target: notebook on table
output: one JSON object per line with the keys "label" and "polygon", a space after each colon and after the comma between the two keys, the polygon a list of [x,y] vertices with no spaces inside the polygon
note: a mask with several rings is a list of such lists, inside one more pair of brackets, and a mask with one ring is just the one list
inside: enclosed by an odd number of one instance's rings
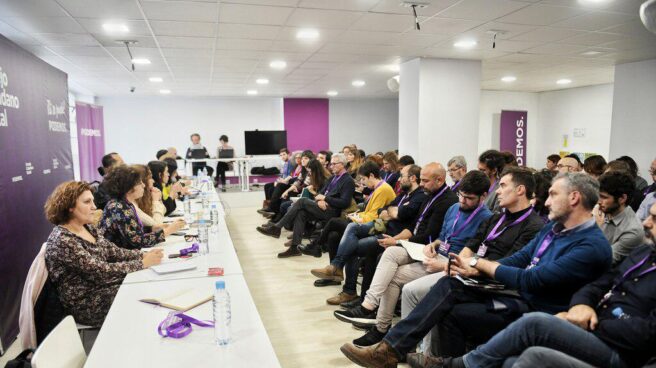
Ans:
{"label": "notebook on table", "polygon": [[213,294],[212,290],[202,289],[188,289],[186,290],[182,290],[167,296],[159,298],[151,298],[141,299],[140,301],[145,303],[152,304],[179,311],[183,312],[189,310],[210,300],[213,298]]}
{"label": "notebook on table", "polygon": [[159,275],[161,275],[178,272],[186,271],[196,269],[196,265],[190,262],[176,262],[172,263],[163,263],[149,268]]}

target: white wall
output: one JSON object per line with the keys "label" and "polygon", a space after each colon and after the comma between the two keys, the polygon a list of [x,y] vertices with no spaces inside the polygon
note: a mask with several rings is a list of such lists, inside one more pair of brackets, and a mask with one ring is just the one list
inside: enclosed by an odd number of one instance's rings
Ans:
{"label": "white wall", "polygon": [[364,99],[352,100],[330,99],[329,110],[330,149],[334,152],[340,151],[345,145],[354,143],[368,154],[379,151],[384,152],[398,148],[398,99]]}
{"label": "white wall", "polygon": [[656,156],[656,150],[654,146],[654,133],[656,129],[656,59],[639,62],[616,65],[615,70],[614,97],[613,103],[611,147],[610,152],[613,158],[625,155],[631,156],[637,162],[643,177],[650,181],[648,170],[652,161]]}
{"label": "white wall", "polygon": [[[613,99],[613,84],[600,85],[540,93],[538,103],[539,126],[537,130],[539,142],[536,152],[538,163],[542,162],[541,168],[549,154],[556,153],[562,150],[573,152],[588,152],[600,154],[608,159],[611,133],[611,123]],[[582,137],[574,137],[574,129],[584,129],[586,134]],[[568,135],[568,146],[564,147],[564,135]]]}
{"label": "white wall", "polygon": [[[499,149],[500,145],[499,136],[499,117],[502,110],[510,110],[527,111],[527,166],[532,167],[542,167],[544,164],[542,159],[537,159],[536,152],[537,152],[539,119],[538,114],[538,93],[495,91],[489,91],[483,90],[481,93],[478,139],[478,152],[481,153],[488,149]],[[476,169],[477,162],[468,162],[469,169]]]}
{"label": "white wall", "polygon": [[130,97],[103,97],[98,99],[97,104],[104,106],[105,136],[106,150],[119,152],[128,163],[144,163],[155,159],[156,151],[172,146],[177,147],[179,155],[183,156],[190,143],[190,133],[200,133],[202,142],[210,151],[210,155],[215,155],[220,135],[225,134],[230,138],[230,143],[235,149],[237,155],[243,155],[245,151],[243,131],[248,130],[284,130],[282,107],[282,100],[278,98],[184,98],[171,96],[153,97]]}

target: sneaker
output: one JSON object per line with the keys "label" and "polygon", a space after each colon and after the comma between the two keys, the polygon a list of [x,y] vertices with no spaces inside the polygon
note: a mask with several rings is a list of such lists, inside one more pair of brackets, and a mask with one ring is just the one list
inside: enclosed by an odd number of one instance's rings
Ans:
{"label": "sneaker", "polygon": [[353,308],[362,304],[363,300],[362,298],[358,298],[351,301],[342,303],[339,306],[345,309],[349,309]]}
{"label": "sneaker", "polygon": [[387,332],[379,332],[376,326],[372,326],[365,335],[357,339],[353,340],[353,344],[360,347],[365,347],[374,345],[382,341],[385,336]]}
{"label": "sneaker", "polygon": [[367,323],[367,321],[355,321],[351,322],[352,326],[354,326],[352,327],[358,330],[367,331],[372,327],[372,324],[371,323]]}
{"label": "sneaker", "polygon": [[376,311],[371,311],[367,309],[360,305],[355,307],[348,310],[340,310],[334,311],[334,316],[339,320],[348,323],[359,322],[364,324],[375,325],[376,323]]}

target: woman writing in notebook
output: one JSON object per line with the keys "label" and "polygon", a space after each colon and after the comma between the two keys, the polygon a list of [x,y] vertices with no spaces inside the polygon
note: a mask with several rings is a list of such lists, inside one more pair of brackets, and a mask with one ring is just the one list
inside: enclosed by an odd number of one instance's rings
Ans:
{"label": "woman writing in notebook", "polygon": [[47,241],[45,259],[49,278],[58,291],[60,300],[67,312],[71,313],[77,322],[92,326],[101,325],[123,280],[127,273],[143,269],[160,263],[162,258],[162,250],[154,250],[144,253],[137,250],[130,250],[119,248],[104,237],[93,224],[93,213],[96,208],[94,204],[90,186],[84,182],[69,181],[59,185],[48,198],[44,208],[48,221],[55,225]]}

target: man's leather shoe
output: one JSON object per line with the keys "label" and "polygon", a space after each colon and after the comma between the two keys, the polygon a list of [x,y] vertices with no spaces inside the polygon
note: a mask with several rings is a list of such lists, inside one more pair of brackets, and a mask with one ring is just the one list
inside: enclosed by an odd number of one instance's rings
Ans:
{"label": "man's leather shoe", "polygon": [[259,226],[255,229],[259,232],[264,235],[270,236],[275,238],[279,238],[281,233],[281,229],[275,226],[266,227],[262,226]]}
{"label": "man's leather shoe", "polygon": [[310,255],[319,258],[323,255],[322,254],[321,250],[318,246],[314,246],[311,244],[303,245],[303,244],[298,247],[301,252],[306,255]]}
{"label": "man's leather shoe", "polygon": [[399,361],[396,353],[387,342],[383,341],[381,343],[363,348],[356,347],[355,345],[349,343],[343,345],[340,349],[345,356],[353,362],[363,367],[380,368],[396,368]]}
{"label": "man's leather shoe", "polygon": [[279,253],[278,253],[277,257],[280,258],[287,258],[296,256],[300,256],[302,255],[300,251],[294,246],[290,246],[286,251]]}
{"label": "man's leather shoe", "polygon": [[334,286],[341,285],[341,282],[337,281],[323,279],[319,279],[314,281],[314,285],[315,287]]}
{"label": "man's leather shoe", "polygon": [[292,240],[289,240],[283,244],[285,245],[283,246],[287,247],[291,247],[292,243]]}
{"label": "man's leather shoe", "polygon": [[332,305],[338,305],[344,302],[345,302],[358,298],[358,294],[349,294],[342,291],[337,295],[326,300],[327,304]]}
{"label": "man's leather shoe", "polygon": [[446,367],[446,362],[443,358],[439,357],[435,357],[430,355],[426,355],[422,353],[409,353],[406,357],[408,365],[413,368],[441,368]]}
{"label": "man's leather shoe", "polygon": [[311,272],[315,277],[322,279],[327,279],[336,281],[340,281],[340,282],[344,280],[343,273],[342,269],[337,269],[334,265],[329,265],[325,267],[318,269],[312,269]]}

